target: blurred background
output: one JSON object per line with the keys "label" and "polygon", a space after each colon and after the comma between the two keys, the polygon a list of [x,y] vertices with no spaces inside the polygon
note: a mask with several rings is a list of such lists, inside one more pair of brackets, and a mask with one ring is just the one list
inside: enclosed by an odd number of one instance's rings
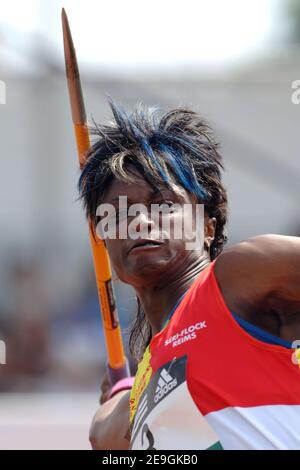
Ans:
{"label": "blurred background", "polygon": [[[78,57],[88,117],[97,121],[111,119],[106,94],[129,109],[139,100],[166,110],[179,105],[188,106],[202,114],[212,125],[221,143],[226,170],[225,181],[229,195],[230,219],[228,227],[229,244],[256,234],[269,233],[300,235],[300,183],[299,135],[300,107],[292,103],[292,82],[300,79],[300,0],[162,0],[111,0],[107,3],[96,0],[25,0],[1,1],[0,36],[0,75],[2,94],[0,101],[1,171],[0,200],[0,339],[6,342],[6,365],[0,365],[0,449],[89,448],[88,431],[92,416],[97,407],[101,379],[105,365],[105,351],[86,223],[76,187],[79,173],[65,77],[61,25],[61,7],[66,8]],[[134,292],[117,281],[115,287],[118,307],[126,345],[128,341],[128,329],[135,313]]]}

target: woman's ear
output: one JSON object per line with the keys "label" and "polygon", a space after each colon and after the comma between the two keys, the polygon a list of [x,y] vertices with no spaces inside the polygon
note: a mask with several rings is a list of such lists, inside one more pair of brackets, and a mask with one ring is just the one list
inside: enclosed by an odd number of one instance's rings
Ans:
{"label": "woman's ear", "polygon": [[216,226],[216,217],[210,218],[206,215],[205,214],[204,229],[204,238],[207,239],[213,240],[215,236]]}
{"label": "woman's ear", "polygon": [[205,216],[205,224],[204,245],[206,250],[209,254],[210,257],[210,248],[215,236],[216,224],[216,218],[210,218],[207,216]]}

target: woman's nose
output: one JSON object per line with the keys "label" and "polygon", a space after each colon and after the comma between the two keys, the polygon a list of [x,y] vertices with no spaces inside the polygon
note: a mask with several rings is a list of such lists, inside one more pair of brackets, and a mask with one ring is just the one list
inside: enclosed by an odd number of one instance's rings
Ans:
{"label": "woman's nose", "polygon": [[137,231],[141,232],[145,229],[147,229],[154,226],[154,222],[149,212],[141,212],[138,216],[137,214],[136,223]]}

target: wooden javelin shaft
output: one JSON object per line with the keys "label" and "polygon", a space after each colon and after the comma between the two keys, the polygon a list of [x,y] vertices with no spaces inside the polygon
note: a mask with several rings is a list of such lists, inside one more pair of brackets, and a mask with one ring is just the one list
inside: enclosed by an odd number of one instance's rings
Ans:
{"label": "wooden javelin shaft", "polygon": [[[108,370],[111,384],[117,383],[117,381],[130,375],[128,367],[128,363],[124,353],[120,327],[112,285],[110,264],[108,254],[104,242],[98,238],[93,233],[91,222],[89,222],[89,233],[94,265],[95,272],[102,317],[108,360]],[[62,19],[64,46],[66,73],[71,107],[72,117],[77,146],[80,169],[85,162],[86,154],[90,147],[90,142],[80,78],[76,55],[68,21],[66,13],[62,8]]]}

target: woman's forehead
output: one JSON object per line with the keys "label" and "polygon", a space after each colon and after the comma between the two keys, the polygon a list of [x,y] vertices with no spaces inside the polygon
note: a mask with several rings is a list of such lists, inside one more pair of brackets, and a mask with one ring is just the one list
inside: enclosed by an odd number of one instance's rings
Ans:
{"label": "woman's forehead", "polygon": [[189,193],[171,177],[170,178],[169,184],[160,182],[151,184],[137,169],[131,166],[129,169],[130,176],[135,180],[131,181],[126,181],[113,177],[107,189],[104,193],[102,200],[109,203],[111,199],[115,199],[121,196],[125,196],[136,201],[147,199],[152,200],[150,199],[160,194],[164,196],[173,196],[185,200],[194,199],[193,195]]}
{"label": "woman's forehead", "polygon": [[110,185],[105,193],[103,198],[107,202],[120,196],[126,196],[131,199],[150,199],[159,193],[164,194],[171,194],[175,192],[170,188],[165,185],[158,185],[155,187],[151,186],[144,178],[140,177],[137,181],[131,182],[130,183],[122,181],[115,179],[113,179]]}

